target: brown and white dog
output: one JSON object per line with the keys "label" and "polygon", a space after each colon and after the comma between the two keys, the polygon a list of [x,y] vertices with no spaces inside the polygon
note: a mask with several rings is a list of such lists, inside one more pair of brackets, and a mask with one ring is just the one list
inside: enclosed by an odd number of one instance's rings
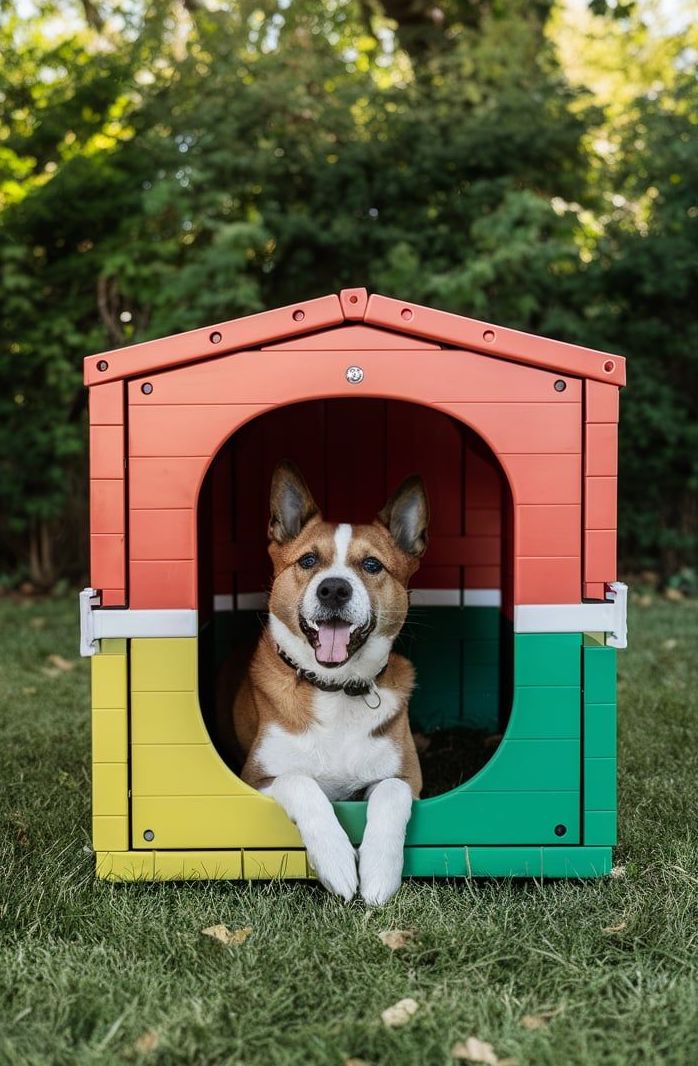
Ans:
{"label": "brown and white dog", "polygon": [[[276,800],[297,826],[319,879],[329,890],[349,901],[359,887],[365,902],[377,906],[387,901],[400,886],[405,834],[413,799],[419,796],[423,779],[408,720],[408,702],[414,683],[413,665],[392,651],[392,645],[403,624],[408,608],[407,582],[417,568],[427,542],[428,504],[421,478],[414,476],[404,481],[371,525],[331,524],[323,520],[300,472],[286,461],[274,471],[271,488],[270,553],[275,571],[269,604],[269,620],[234,700],[233,717],[237,746],[243,758],[242,778]],[[358,857],[334,813],[331,801],[367,797],[367,822]]]}

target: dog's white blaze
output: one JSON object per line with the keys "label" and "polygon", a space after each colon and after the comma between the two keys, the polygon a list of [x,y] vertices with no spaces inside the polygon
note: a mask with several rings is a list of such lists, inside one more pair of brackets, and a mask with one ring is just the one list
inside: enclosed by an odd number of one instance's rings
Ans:
{"label": "dog's white blaze", "polygon": [[318,609],[317,590],[323,580],[332,577],[345,579],[352,587],[352,598],[343,610],[344,615],[353,625],[362,626],[368,622],[371,616],[371,606],[369,594],[364,584],[352,568],[347,565],[348,550],[353,534],[353,528],[350,524],[342,523],[337,526],[334,535],[335,550],[332,562],[316,574],[308,584],[302,600],[302,612],[306,618],[313,619]]}
{"label": "dog's white blaze", "polygon": [[353,530],[350,524],[343,523],[338,525],[334,535],[335,545],[335,563],[341,566],[346,566],[348,548],[353,534]]}
{"label": "dog's white blaze", "polygon": [[344,692],[328,693],[318,690],[313,697],[314,721],[303,733],[291,733],[275,722],[268,727],[257,749],[256,759],[264,775],[274,777],[286,774],[306,775],[313,778],[330,800],[345,799],[375,783],[395,776],[400,770],[401,754],[396,744],[388,737],[373,737],[371,733],[398,711],[398,699],[393,691],[379,688],[380,706],[374,710],[369,708],[361,697],[347,696]]}

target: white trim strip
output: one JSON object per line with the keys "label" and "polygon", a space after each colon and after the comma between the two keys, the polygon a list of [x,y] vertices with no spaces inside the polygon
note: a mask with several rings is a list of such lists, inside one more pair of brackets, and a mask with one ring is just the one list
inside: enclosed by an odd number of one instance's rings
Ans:
{"label": "white trim strip", "polygon": [[627,585],[616,581],[607,588],[607,602],[542,605],[519,605],[514,608],[514,631],[520,633],[567,633],[604,632],[608,634],[607,642],[611,647],[622,648],[627,647]]}
{"label": "white trim strip", "polygon": [[492,589],[464,589],[464,605],[476,607],[500,607],[502,598],[500,589],[494,588]]}
{"label": "white trim strip", "polygon": [[139,609],[99,608],[99,593],[90,587],[80,592],[81,656],[91,656],[98,652],[98,640],[112,638],[185,637],[198,636],[198,612],[193,609]]}

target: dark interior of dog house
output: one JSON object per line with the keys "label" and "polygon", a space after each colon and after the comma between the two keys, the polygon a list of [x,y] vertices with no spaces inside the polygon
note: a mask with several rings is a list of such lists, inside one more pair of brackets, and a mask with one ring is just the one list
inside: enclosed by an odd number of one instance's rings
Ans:
{"label": "dark interior of dog house", "polygon": [[464,424],[436,410],[400,401],[358,398],[317,400],[286,406],[254,418],[233,434],[215,456],[201,488],[198,514],[200,634],[199,686],[202,711],[214,743],[229,764],[233,762],[217,731],[214,707],[216,675],[233,647],[251,656],[263,622],[272,569],[267,552],[268,497],[272,471],[280,459],[292,459],[302,472],[326,520],[334,522],[371,522],[402,478],[417,472],[424,478],[431,509],[429,547],[411,583],[409,616],[395,647],[415,664],[418,683],[410,703],[410,716],[424,774],[423,797],[445,792],[468,779],[492,757],[511,710],[511,626],[505,622],[510,570],[508,525],[511,511],[508,485],[499,463],[482,439]]}

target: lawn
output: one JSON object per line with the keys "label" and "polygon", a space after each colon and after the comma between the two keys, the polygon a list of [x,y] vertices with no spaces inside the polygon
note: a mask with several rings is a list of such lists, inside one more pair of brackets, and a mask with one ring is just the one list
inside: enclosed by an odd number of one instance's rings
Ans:
{"label": "lawn", "polygon": [[[95,882],[89,844],[89,734],[87,662],[76,660],[76,603],[72,600],[15,601],[6,597],[0,601],[0,698],[2,705],[0,887],[0,1065],[144,1062],[156,1064],[337,1064],[353,1058],[391,1066],[448,1066],[453,1044],[473,1036],[490,1043],[498,1057],[525,1066],[649,1063],[694,1065],[698,1060],[698,762],[698,603],[661,603],[633,609],[630,648],[620,655],[620,840],[615,877],[593,882],[412,882],[382,911],[368,911],[359,901],[345,907],[313,884],[228,883],[117,885]],[[381,1023],[381,1010],[409,995],[420,1007],[407,1026],[390,1030]],[[227,948],[201,935],[201,929],[217,923],[253,929],[244,944]],[[393,927],[418,931],[407,947],[391,953],[376,934]]]}

